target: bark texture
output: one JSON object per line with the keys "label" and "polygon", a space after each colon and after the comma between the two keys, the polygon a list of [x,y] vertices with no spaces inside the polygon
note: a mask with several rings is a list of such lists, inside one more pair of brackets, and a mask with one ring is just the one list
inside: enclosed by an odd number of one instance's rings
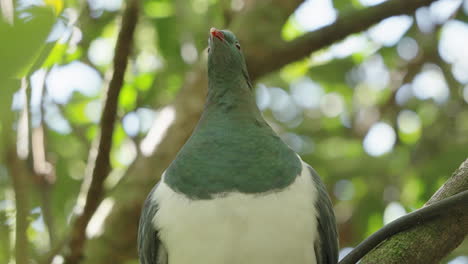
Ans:
{"label": "bark texture", "polygon": [[[366,264],[374,263],[385,264],[424,264],[439,263],[448,254],[462,243],[468,233],[468,211],[464,205],[449,212],[445,215],[396,235],[385,241],[363,258],[361,263]],[[450,179],[436,192],[426,204],[430,204],[463,191],[468,190],[468,158],[461,165],[454,173]]]}

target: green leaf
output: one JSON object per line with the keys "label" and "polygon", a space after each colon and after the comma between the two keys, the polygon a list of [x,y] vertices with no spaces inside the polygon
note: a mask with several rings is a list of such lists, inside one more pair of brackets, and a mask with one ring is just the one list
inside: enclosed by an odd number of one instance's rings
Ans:
{"label": "green leaf", "polygon": [[282,38],[286,41],[290,41],[298,37],[304,33],[304,31],[300,29],[300,27],[294,17],[295,16],[291,16],[286,22],[283,27],[281,33]]}
{"label": "green leaf", "polygon": [[2,47],[0,50],[0,78],[11,77],[21,77],[30,72],[36,61],[39,57],[46,45],[46,40],[56,19],[54,12],[50,7],[35,6],[21,12],[18,16],[22,15],[23,19],[17,18],[13,26],[0,19],[0,36],[2,36]]}
{"label": "green leaf", "polygon": [[144,4],[144,14],[151,18],[165,18],[173,15],[174,14],[173,5],[171,2],[155,1],[146,1]]}
{"label": "green leaf", "polygon": [[58,43],[54,45],[43,64],[42,67],[47,68],[51,68],[53,65],[62,63],[68,48],[67,44]]}
{"label": "green leaf", "polygon": [[141,74],[135,78],[135,85],[139,91],[146,91],[151,88],[154,78],[154,74],[152,73],[143,73],[145,74]]}
{"label": "green leaf", "polygon": [[328,83],[341,84],[346,83],[346,78],[347,74],[352,68],[356,66],[356,63],[352,57],[348,57],[341,59],[336,59],[332,60],[325,64],[310,67],[309,72],[309,76],[314,80],[320,82]]}
{"label": "green leaf", "polygon": [[119,105],[127,111],[130,111],[134,109],[136,105],[137,93],[137,91],[134,86],[128,84],[124,84],[124,85],[119,96]]}

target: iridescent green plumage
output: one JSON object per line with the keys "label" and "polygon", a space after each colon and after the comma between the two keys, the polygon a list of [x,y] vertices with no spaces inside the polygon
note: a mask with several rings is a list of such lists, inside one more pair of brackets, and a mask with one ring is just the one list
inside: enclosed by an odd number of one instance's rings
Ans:
{"label": "iridescent green plumage", "polygon": [[184,146],[166,172],[166,183],[174,189],[194,198],[208,199],[217,194],[235,191],[245,193],[260,193],[283,188],[291,184],[300,173],[301,165],[297,156],[273,131],[264,120],[256,104],[255,99],[247,72],[245,61],[235,36],[230,31],[223,31],[224,40],[210,38],[210,51],[208,57],[208,96],[204,112],[198,125],[191,137]]}

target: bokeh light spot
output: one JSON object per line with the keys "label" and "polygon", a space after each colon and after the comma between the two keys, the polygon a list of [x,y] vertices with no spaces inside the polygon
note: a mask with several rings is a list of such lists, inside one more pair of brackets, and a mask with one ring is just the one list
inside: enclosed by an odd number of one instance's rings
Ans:
{"label": "bokeh light spot", "polygon": [[448,99],[449,95],[449,89],[443,74],[439,67],[433,64],[428,64],[423,67],[422,72],[416,75],[413,81],[412,86],[413,91],[416,97],[422,100],[431,99],[438,103],[443,103]]}
{"label": "bokeh light spot", "polygon": [[400,203],[396,202],[390,202],[387,206],[384,211],[383,218],[384,225],[385,225],[402,216],[406,215],[406,211],[402,205]]}
{"label": "bokeh light spot", "polygon": [[410,27],[412,25],[413,21],[412,17],[405,15],[395,16],[385,19],[375,26],[372,27],[368,32],[372,40],[385,46],[392,46],[396,44],[406,32]]}
{"label": "bokeh light spot", "polygon": [[408,37],[404,37],[398,43],[397,47],[397,51],[400,57],[408,61],[409,61],[413,59],[417,56],[419,49],[418,43],[412,38]]}
{"label": "bokeh light spot", "polygon": [[319,1],[315,0],[307,0],[300,5],[294,14],[298,24],[306,31],[312,31],[332,23],[336,20],[337,14],[336,10],[333,8],[333,4],[331,0],[323,0]]}
{"label": "bokeh light spot", "polygon": [[380,156],[387,153],[391,151],[396,141],[396,134],[394,130],[391,126],[387,124],[382,122],[378,122],[371,127],[365,137],[363,141],[363,145],[366,152],[367,153],[372,156]]}

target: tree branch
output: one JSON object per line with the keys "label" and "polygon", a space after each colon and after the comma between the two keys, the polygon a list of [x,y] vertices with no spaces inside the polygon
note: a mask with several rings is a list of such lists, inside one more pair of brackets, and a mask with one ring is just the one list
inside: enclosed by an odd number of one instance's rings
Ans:
{"label": "tree branch", "polygon": [[466,211],[468,204],[468,190],[462,192],[441,200],[432,205],[424,207],[400,218],[390,223],[369,237],[361,243],[338,264],[353,264],[358,262],[360,258],[361,258],[376,246],[384,240],[399,232],[401,232],[418,224],[424,223],[436,217],[439,217],[452,212],[451,210],[458,209],[464,206]]}
{"label": "tree branch", "polygon": [[111,148],[119,94],[123,83],[125,72],[133,41],[133,34],[138,20],[139,0],[133,0],[128,2],[122,18],[122,25],[118,37],[113,60],[114,71],[109,85],[100,123],[101,130],[98,147],[98,151],[94,164],[91,176],[91,182],[86,197],[86,202],[83,211],[77,218],[72,227],[71,239],[69,245],[70,253],[66,258],[66,263],[73,264],[80,262],[83,252],[84,245],[86,241],[86,228],[88,223],[101,201],[104,193],[103,186],[104,181],[109,173],[111,168],[110,161],[110,152]]}
{"label": "tree branch", "polygon": [[[442,203],[440,210],[444,208],[444,201],[457,200],[459,197],[462,204],[448,211],[446,206],[435,219],[420,224],[402,233],[399,233],[388,239],[364,257],[361,263],[412,263],[416,264],[421,263],[439,263],[441,259],[458,246],[464,239],[468,233],[468,215],[466,194],[468,189],[468,158],[461,165],[454,173],[450,179],[436,192],[426,204],[426,206],[433,205],[439,208]],[[355,263],[356,259],[353,261],[347,261],[348,257],[339,263]],[[427,210],[424,208],[412,213],[416,218],[418,211]],[[436,208],[433,212],[438,213]]]}
{"label": "tree branch", "polygon": [[25,264],[29,263],[29,246],[27,234],[27,230],[29,223],[28,219],[29,213],[29,195],[27,175],[23,166],[23,161],[18,158],[15,150],[14,152],[11,148],[7,157],[7,161],[9,165],[9,174],[10,174],[15,195],[16,215],[16,227],[15,258],[17,264]]}
{"label": "tree branch", "polygon": [[252,53],[248,62],[251,77],[256,78],[265,74],[279,69],[285,65],[300,59],[310,54],[311,52],[316,51],[344,38],[349,35],[360,32],[368,28],[386,18],[397,15],[410,14],[414,12],[417,8],[431,4],[434,0],[391,0],[375,6],[349,12],[339,16],[333,24],[312,32],[307,33],[300,37],[290,42],[285,42],[278,48],[273,49],[266,47],[263,58],[256,57]]}

